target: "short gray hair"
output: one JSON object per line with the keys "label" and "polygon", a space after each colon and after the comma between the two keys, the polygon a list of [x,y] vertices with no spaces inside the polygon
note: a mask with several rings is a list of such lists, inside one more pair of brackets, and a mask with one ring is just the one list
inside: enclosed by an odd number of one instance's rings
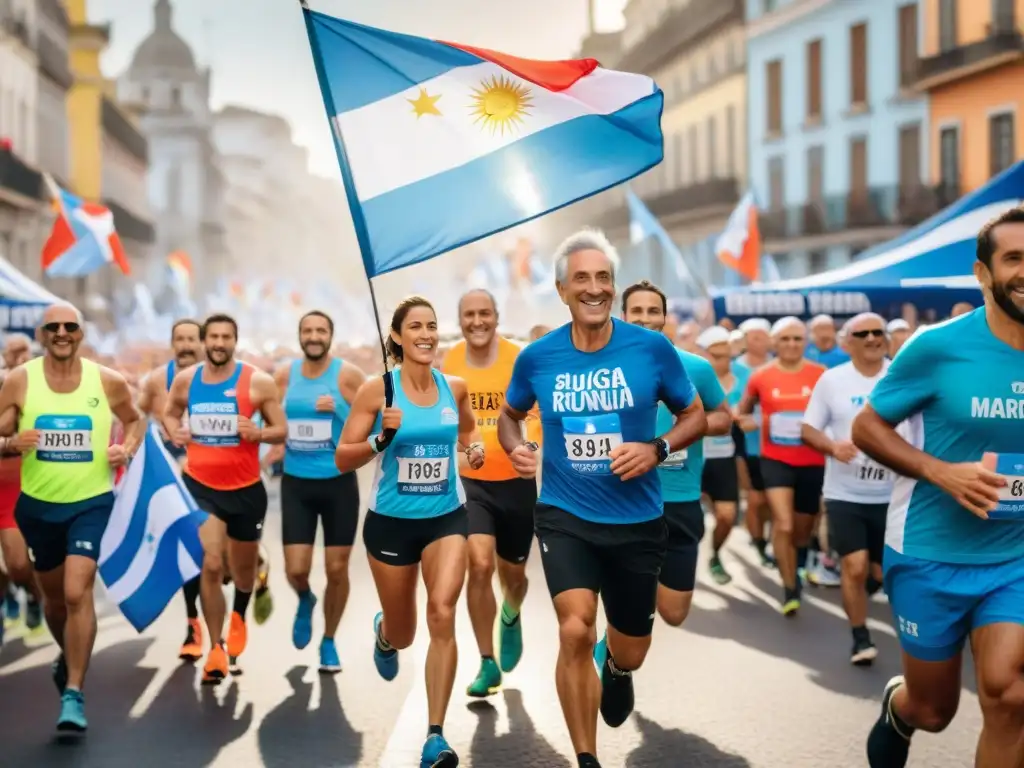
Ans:
{"label": "short gray hair", "polygon": [[556,282],[564,283],[568,278],[568,259],[575,253],[587,250],[596,250],[604,253],[611,263],[611,273],[614,281],[621,262],[617,249],[602,231],[591,228],[585,228],[566,238],[557,248],[554,255],[554,270]]}

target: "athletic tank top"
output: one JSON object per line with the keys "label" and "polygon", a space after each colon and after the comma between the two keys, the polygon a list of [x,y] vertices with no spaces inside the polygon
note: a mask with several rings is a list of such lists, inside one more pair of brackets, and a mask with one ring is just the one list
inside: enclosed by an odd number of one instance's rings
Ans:
{"label": "athletic tank top", "polygon": [[166,378],[165,387],[168,392],[170,392],[176,372],[176,364],[173,359],[166,364]]}
{"label": "athletic tank top", "polygon": [[112,491],[112,475],[107,455],[113,419],[102,383],[99,366],[89,360],[81,359],[81,380],[77,389],[70,393],[56,393],[50,389],[43,367],[44,358],[37,358],[24,364],[28,379],[24,405],[18,424],[18,432],[35,429],[41,433],[36,449],[24,455],[21,474],[22,492],[35,499],[49,503],[68,504],[90,499]]}
{"label": "athletic tank top", "polygon": [[[420,519],[436,517],[453,512],[465,503],[465,495],[457,470],[457,448],[459,417],[457,404],[445,377],[439,370],[431,370],[438,392],[437,402],[430,406],[420,406],[411,402],[404,393],[401,384],[401,368],[391,372],[394,389],[393,407],[402,410],[402,423],[389,447],[377,459],[376,470],[371,492],[370,508],[378,514],[399,518]],[[374,433],[380,430],[380,415]]]}
{"label": "athletic tank top", "polygon": [[252,418],[255,410],[250,398],[250,386],[253,370],[248,364],[238,361],[232,376],[224,382],[213,384],[202,382],[205,364],[197,365],[190,387],[188,413],[191,439],[187,447],[187,461],[184,472],[200,483],[216,490],[233,490],[249,486],[260,481],[259,444],[241,440],[238,431],[238,417]]}
{"label": "athletic tank top", "polygon": [[[338,379],[342,366],[341,359],[333,359],[326,371],[317,378],[307,378],[302,373],[302,360],[293,361],[290,368],[289,379],[284,401],[288,430],[285,446],[284,472],[291,476],[310,479],[323,479],[337,477],[340,473],[335,464],[335,451],[350,408],[340,392]],[[323,395],[331,396],[335,403],[335,413],[318,412],[315,407],[316,400]]]}

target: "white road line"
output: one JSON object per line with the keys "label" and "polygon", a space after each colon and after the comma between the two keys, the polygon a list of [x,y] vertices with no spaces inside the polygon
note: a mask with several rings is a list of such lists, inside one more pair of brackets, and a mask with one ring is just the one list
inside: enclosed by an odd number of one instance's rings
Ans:
{"label": "white road line", "polygon": [[429,640],[424,627],[418,634],[417,640],[411,648],[400,652],[400,665],[408,669],[411,665],[413,673],[412,685],[398,716],[379,763],[379,768],[407,768],[412,765],[418,765],[425,735],[428,716],[424,672],[426,653]]}

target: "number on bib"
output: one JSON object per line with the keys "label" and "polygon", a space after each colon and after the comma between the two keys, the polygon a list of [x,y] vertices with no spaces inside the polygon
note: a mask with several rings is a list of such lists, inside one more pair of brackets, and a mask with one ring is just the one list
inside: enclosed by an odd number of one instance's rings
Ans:
{"label": "number on bib", "polygon": [[566,456],[570,467],[577,473],[590,475],[601,474],[605,475],[610,474],[610,461],[609,454],[623,443],[618,413],[579,417],[563,417],[562,422]]}
{"label": "number on bib", "polygon": [[451,463],[451,446],[423,445],[403,446],[397,458],[397,485],[399,494],[416,495],[441,495],[449,492],[449,475]]}
{"label": "number on bib", "polygon": [[42,415],[35,420],[34,428],[40,431],[40,436],[35,453],[37,460],[51,462],[89,462],[93,461],[92,430],[93,426],[91,416],[54,416]]}
{"label": "number on bib", "polygon": [[333,421],[330,417],[322,419],[296,419],[288,421],[288,432],[287,447],[292,450],[304,451],[328,450],[333,448]]}
{"label": "number on bib", "polygon": [[803,416],[803,412],[778,412],[771,415],[769,421],[769,435],[771,442],[781,446],[798,446],[802,444],[801,431]]}
{"label": "number on bib", "polygon": [[855,469],[857,478],[859,481],[867,483],[881,483],[888,482],[891,478],[888,469],[865,457],[857,464]]}
{"label": "number on bib", "polygon": [[664,462],[663,461],[659,468],[676,470],[684,468],[688,454],[688,449],[684,448],[684,449],[670,453]]}
{"label": "number on bib", "polygon": [[719,459],[732,458],[735,454],[735,443],[731,435],[704,437],[703,446],[705,459]]}
{"label": "number on bib", "polygon": [[189,415],[189,428],[193,441],[199,444],[220,447],[229,447],[239,445],[238,425],[238,412],[228,412],[220,413],[191,411]]}
{"label": "number on bib", "polygon": [[[989,519],[996,520],[1024,520],[1024,454],[996,454],[994,471],[1004,477],[1007,484],[999,490],[1000,501],[996,508],[989,512]],[[983,462],[988,468],[993,469],[989,464],[990,454],[986,454]]]}

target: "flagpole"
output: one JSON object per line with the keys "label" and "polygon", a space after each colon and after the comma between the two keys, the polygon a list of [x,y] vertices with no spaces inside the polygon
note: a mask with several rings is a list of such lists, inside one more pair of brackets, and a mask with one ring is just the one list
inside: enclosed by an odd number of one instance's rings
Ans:
{"label": "flagpole", "polygon": [[372,249],[346,151],[335,126],[334,118],[337,113],[329,86],[319,45],[314,31],[310,8],[307,0],[298,0],[302,11],[312,58],[321,92],[348,202],[367,279],[373,312],[385,371],[388,371],[388,359],[383,330],[371,275],[367,265],[372,262]]}

